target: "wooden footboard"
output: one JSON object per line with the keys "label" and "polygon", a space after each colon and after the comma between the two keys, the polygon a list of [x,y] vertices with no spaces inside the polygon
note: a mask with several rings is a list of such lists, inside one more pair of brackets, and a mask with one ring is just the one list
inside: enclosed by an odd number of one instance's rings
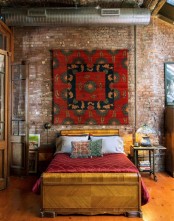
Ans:
{"label": "wooden footboard", "polygon": [[43,173],[42,178],[42,209],[41,216],[44,216],[50,214],[54,216],[58,214],[82,214],[86,215],[107,214],[122,214],[126,215],[130,217],[135,216],[142,217],[141,208],[141,186],[140,175],[137,173]]}

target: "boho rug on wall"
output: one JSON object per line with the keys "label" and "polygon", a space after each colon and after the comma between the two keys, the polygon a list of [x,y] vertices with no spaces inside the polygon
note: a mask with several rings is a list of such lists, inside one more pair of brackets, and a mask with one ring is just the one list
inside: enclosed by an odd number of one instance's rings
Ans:
{"label": "boho rug on wall", "polygon": [[54,124],[67,125],[76,125],[80,124],[87,125],[113,125],[128,124],[128,82],[127,59],[128,50],[125,49],[121,50],[94,50],[90,51],[84,50],[53,50],[53,92],[54,112],[53,117]]}

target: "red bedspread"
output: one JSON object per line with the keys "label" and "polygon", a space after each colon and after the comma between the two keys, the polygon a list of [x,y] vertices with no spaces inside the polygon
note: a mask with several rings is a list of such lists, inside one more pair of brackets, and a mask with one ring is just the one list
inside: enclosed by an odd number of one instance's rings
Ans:
{"label": "red bedspread", "polygon": [[[70,173],[77,172],[75,173],[82,172],[95,172],[93,173],[102,172],[102,173],[109,172],[127,172],[129,173],[134,172],[138,173],[138,170],[134,164],[129,160],[125,154],[106,154],[102,157],[84,158],[70,158],[69,154],[61,153],[57,154],[56,154],[47,169],[46,172],[59,172],[64,173],[68,172]],[[142,205],[146,204],[147,203],[149,199],[149,195],[143,181],[142,182]],[[40,179],[37,181],[33,187],[33,192],[38,193],[39,188],[40,184]]]}

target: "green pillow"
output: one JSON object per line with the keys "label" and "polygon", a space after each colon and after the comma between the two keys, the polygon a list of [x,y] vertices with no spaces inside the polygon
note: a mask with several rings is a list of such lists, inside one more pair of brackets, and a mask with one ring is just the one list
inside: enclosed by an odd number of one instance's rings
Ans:
{"label": "green pillow", "polygon": [[90,144],[89,147],[91,151],[91,158],[93,156],[97,156],[95,157],[99,156],[103,156],[102,151],[102,139],[97,139],[99,140],[91,141],[90,140]]}

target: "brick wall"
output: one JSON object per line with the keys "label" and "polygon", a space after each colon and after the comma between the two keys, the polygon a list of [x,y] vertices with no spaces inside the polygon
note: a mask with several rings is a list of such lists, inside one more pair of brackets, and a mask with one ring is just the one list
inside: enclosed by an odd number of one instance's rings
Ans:
{"label": "brick wall", "polygon": [[[169,61],[174,61],[174,27],[161,21],[160,19],[153,18],[150,25],[146,26],[137,26],[136,30],[133,26],[103,27],[93,27],[89,28],[81,27],[28,27],[14,28],[15,60],[17,62],[24,60],[29,64],[29,124],[30,133],[41,133],[41,143],[46,143],[46,132],[43,127],[44,122],[51,122],[52,118],[52,90],[51,49],[121,49],[126,48],[129,50],[128,67],[129,77],[128,81],[129,87],[129,125],[117,127],[125,142],[125,150],[129,153],[129,147],[132,143],[133,131],[144,123],[151,125],[160,131],[161,135],[161,143],[163,136],[164,102],[165,101],[164,80],[164,62]],[[80,128],[84,126],[53,126],[49,132],[49,142],[55,142],[56,133],[62,129]],[[100,126],[102,128],[113,128],[113,126]],[[98,129],[98,125],[93,127]]]}

